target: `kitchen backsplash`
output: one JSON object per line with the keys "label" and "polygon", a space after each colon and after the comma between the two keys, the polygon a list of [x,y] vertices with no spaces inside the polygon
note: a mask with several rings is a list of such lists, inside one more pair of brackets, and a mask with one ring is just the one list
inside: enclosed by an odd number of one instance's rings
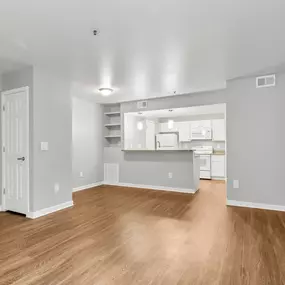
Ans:
{"label": "kitchen backsplash", "polygon": [[179,148],[184,149],[190,149],[196,146],[211,146],[216,150],[220,149],[221,150],[225,150],[225,142],[215,142],[206,140],[202,140],[198,141],[194,140],[196,141],[187,142],[183,142],[179,143]]}

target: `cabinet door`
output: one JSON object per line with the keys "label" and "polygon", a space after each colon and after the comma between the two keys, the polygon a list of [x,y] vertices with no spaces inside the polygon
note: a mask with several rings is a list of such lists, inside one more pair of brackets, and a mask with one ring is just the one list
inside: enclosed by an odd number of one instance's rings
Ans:
{"label": "cabinet door", "polygon": [[178,122],[173,122],[173,127],[171,128],[169,128],[169,126],[168,122],[162,122],[164,123],[160,123],[159,126],[159,131],[162,132],[178,132],[179,124]]}
{"label": "cabinet door", "polygon": [[195,128],[193,129],[198,128],[199,128],[201,124],[201,122],[199,121],[191,121],[191,128]]}
{"label": "cabinet door", "polygon": [[159,132],[168,132],[168,124],[165,122],[161,123],[159,123]]}
{"label": "cabinet door", "polygon": [[204,121],[200,121],[200,126],[204,128],[211,128],[212,127],[212,123],[211,120],[202,120]]}
{"label": "cabinet door", "polygon": [[225,123],[224,119],[220,119],[216,120],[213,120],[212,123],[213,132],[213,136],[212,140],[215,141],[225,141]]}
{"label": "cabinet door", "polygon": [[212,155],[211,160],[211,171],[212,177],[221,177],[221,178],[225,177],[225,156],[223,155]]}
{"label": "cabinet door", "polygon": [[190,122],[180,122],[179,125],[179,141],[182,142],[186,142],[191,140],[190,135]]}
{"label": "cabinet door", "polygon": [[191,126],[194,128],[211,128],[212,125],[211,120],[202,120],[200,121],[191,121]]}

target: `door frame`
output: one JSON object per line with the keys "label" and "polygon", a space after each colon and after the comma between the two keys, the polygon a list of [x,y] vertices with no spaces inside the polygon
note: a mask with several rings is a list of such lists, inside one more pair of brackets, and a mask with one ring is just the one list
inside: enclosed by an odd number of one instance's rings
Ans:
{"label": "door frame", "polygon": [[19,92],[25,92],[25,95],[27,103],[27,115],[26,119],[27,123],[27,138],[28,142],[27,157],[26,161],[28,170],[27,185],[27,196],[26,215],[29,213],[30,209],[30,134],[29,127],[30,119],[29,121],[30,116],[29,99],[29,87],[28,86],[1,92],[1,121],[2,119],[1,127],[2,125],[1,132],[1,141],[2,163],[2,182],[1,189],[2,207],[1,211],[6,211],[6,203],[4,191],[5,185],[6,164],[4,152],[5,134],[6,127],[5,122],[5,117],[3,109],[4,109],[5,103],[5,96],[13,94]]}

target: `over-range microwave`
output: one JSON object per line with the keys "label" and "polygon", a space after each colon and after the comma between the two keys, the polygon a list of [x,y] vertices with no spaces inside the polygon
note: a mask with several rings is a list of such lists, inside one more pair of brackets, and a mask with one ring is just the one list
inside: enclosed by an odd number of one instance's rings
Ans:
{"label": "over-range microwave", "polygon": [[211,140],[212,138],[212,129],[209,127],[198,127],[196,128],[191,128],[191,140]]}

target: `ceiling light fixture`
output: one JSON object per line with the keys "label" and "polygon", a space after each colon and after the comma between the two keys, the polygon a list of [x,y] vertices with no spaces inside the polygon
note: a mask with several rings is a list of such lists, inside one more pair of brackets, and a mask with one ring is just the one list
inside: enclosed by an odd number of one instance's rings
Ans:
{"label": "ceiling light fixture", "polygon": [[168,129],[173,129],[174,125],[174,121],[172,120],[168,120]]}
{"label": "ceiling light fixture", "polygon": [[109,96],[114,90],[110,88],[100,88],[99,91],[103,96]]}
{"label": "ceiling light fixture", "polygon": [[143,130],[144,125],[143,124],[140,120],[138,123],[137,121],[137,129],[139,130]]}

